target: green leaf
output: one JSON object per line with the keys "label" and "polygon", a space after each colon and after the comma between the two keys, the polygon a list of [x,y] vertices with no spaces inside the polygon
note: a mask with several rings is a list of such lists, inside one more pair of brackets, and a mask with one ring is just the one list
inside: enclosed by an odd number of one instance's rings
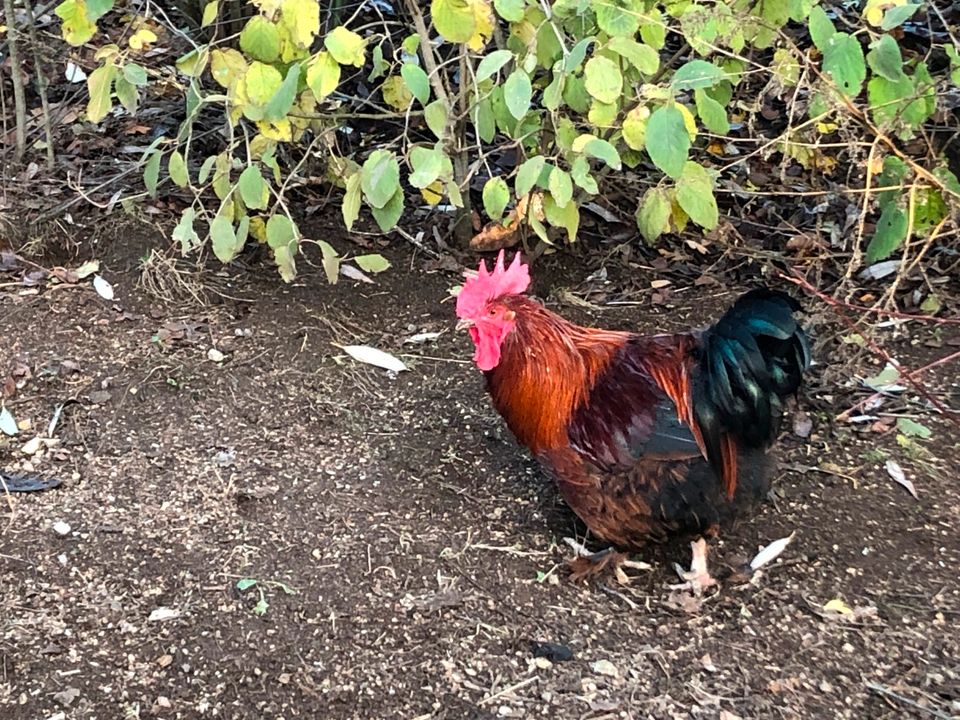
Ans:
{"label": "green leaf", "polygon": [[713,181],[708,171],[697,163],[687,161],[684,166],[682,174],[677,181],[676,192],[677,201],[680,206],[695,223],[708,230],[715,228],[718,221],[718,208],[713,192]]}
{"label": "green leaf", "polygon": [[602,160],[609,167],[614,170],[619,170],[621,167],[621,158],[615,147],[607,141],[596,137],[592,137],[583,145],[582,150],[586,155]]}
{"label": "green leaf", "polygon": [[197,182],[202,185],[205,184],[210,177],[210,171],[213,170],[213,165],[217,160],[217,155],[212,155],[206,159],[200,167],[200,171],[197,175]]}
{"label": "green leaf", "polygon": [[403,189],[398,187],[396,192],[385,204],[381,209],[375,206],[371,207],[371,213],[380,228],[382,232],[388,232],[396,226],[403,212],[404,196]]}
{"label": "green leaf", "polygon": [[287,74],[279,88],[266,105],[264,111],[264,119],[272,122],[276,122],[286,117],[292,107],[296,97],[300,73],[300,63],[295,63],[289,67]]}
{"label": "green leaf", "polygon": [[380,254],[367,254],[354,257],[353,260],[363,271],[376,274],[383,272],[391,267],[391,263]]}
{"label": "green leaf", "polygon": [[178,70],[188,77],[195,78],[200,77],[206,69],[210,56],[207,46],[202,46],[199,48],[191,51],[178,58],[175,63]]}
{"label": "green leaf", "polygon": [[363,67],[365,60],[365,41],[360,35],[342,26],[337,26],[324,37],[324,45],[336,61],[342,65],[351,65],[357,67]]}
{"label": "green leaf", "polygon": [[875,122],[882,126],[905,120],[905,111],[915,96],[915,88],[913,82],[904,74],[898,81],[891,81],[884,77],[874,77],[869,81],[867,94],[869,106]]}
{"label": "green leaf", "polygon": [[150,156],[145,166],[143,178],[145,187],[151,197],[156,197],[156,193],[159,180],[159,174],[162,156],[161,151],[154,151]]}
{"label": "green leaf", "polygon": [[811,11],[808,19],[809,31],[815,46],[823,53],[829,45],[830,41],[837,33],[835,26],[821,6],[817,5]]}
{"label": "green leaf", "polygon": [[123,67],[123,75],[126,80],[132,84],[138,86],[143,86],[147,84],[148,80],[146,71],[143,67],[135,63],[126,63]]}
{"label": "green leaf", "polygon": [[637,225],[641,234],[647,242],[652,244],[661,234],[669,229],[669,220],[671,213],[671,201],[664,189],[656,187],[648,190],[644,195],[636,214]]}
{"label": "green leaf", "polygon": [[572,200],[573,188],[572,180],[569,173],[555,166],[550,173],[548,181],[548,188],[553,199],[558,207],[563,208]]}
{"label": "green leaf", "polygon": [[361,187],[368,203],[375,208],[384,208],[395,196],[400,189],[399,176],[399,164],[393,153],[386,150],[374,150],[362,165],[361,178]]}
{"label": "green leaf", "polygon": [[321,240],[317,242],[321,249],[322,255],[322,265],[327,279],[330,284],[337,284],[340,273],[341,258],[333,247],[326,241]]}
{"label": "green leaf", "polygon": [[520,197],[530,192],[538,180],[547,159],[541,155],[528,158],[518,169],[514,184],[516,195]]}
{"label": "green leaf", "polygon": [[498,15],[505,20],[512,22],[519,22],[523,20],[525,9],[525,0],[494,0],[494,7]]}
{"label": "green leaf", "polygon": [[287,247],[297,242],[300,236],[297,228],[295,224],[287,215],[275,214],[268,219],[266,226],[266,232],[267,242],[270,247],[276,249],[282,247]]}
{"label": "green leaf", "polygon": [[496,50],[483,57],[477,67],[475,74],[476,82],[479,83],[491,77],[501,70],[514,56],[510,50]]}
{"label": "green leaf", "polygon": [[871,264],[886,259],[898,249],[900,248],[906,238],[909,223],[907,214],[892,202],[883,211],[877,224],[875,233],[868,245],[866,252],[866,263]]}
{"label": "green leaf", "polygon": [[583,155],[576,156],[571,164],[571,177],[576,185],[591,195],[599,194],[599,189],[596,181],[591,174],[591,169],[588,161]]}
{"label": "green leaf", "polygon": [[636,34],[640,26],[639,14],[638,10],[642,10],[643,6],[630,0],[602,0],[602,2],[593,3],[597,24],[602,31],[613,37],[619,36],[632,37]]}
{"label": "green leaf", "polygon": [[862,48],[858,39],[846,33],[836,33],[824,49],[823,70],[831,75],[841,91],[849,97],[854,97],[859,94],[866,76],[866,66]]}
{"label": "green leaf", "polygon": [[[574,73],[579,69],[585,58],[590,45],[596,42],[595,38],[591,36],[582,39],[571,49],[568,55],[564,58],[562,66],[562,73],[567,74]],[[607,43],[609,48],[617,40],[616,38]]]}
{"label": "green leaf", "polygon": [[660,50],[664,47],[666,40],[666,22],[659,8],[655,7],[646,13],[648,21],[643,23],[640,30],[641,40],[656,50]]}
{"label": "green leaf", "polygon": [[448,115],[446,105],[443,100],[439,99],[428,104],[424,109],[424,118],[427,126],[436,137],[441,140],[444,138]]}
{"label": "green leaf", "polygon": [[269,195],[267,187],[262,175],[260,168],[254,165],[248,165],[238,179],[237,187],[244,204],[251,209],[264,209],[267,205]]}
{"label": "green leaf", "polygon": [[242,246],[238,248],[237,236],[232,224],[228,218],[219,214],[210,224],[209,232],[213,251],[216,257],[223,263],[228,263],[235,258]]}
{"label": "green leaf", "polygon": [[651,46],[638,43],[631,38],[621,37],[614,37],[607,44],[608,49],[623,57],[640,72],[647,75],[652,75],[658,71],[660,59],[659,54]]}
{"label": "green leaf", "polygon": [[730,127],[725,108],[718,102],[707,94],[705,90],[699,88],[694,91],[694,95],[697,113],[703,124],[709,131],[719,135],[726,135],[730,132]]}
{"label": "green leaf", "polygon": [[89,41],[96,32],[95,22],[89,17],[86,5],[82,0],[66,0],[56,7],[55,14],[62,19],[61,30],[63,38],[71,45],[78,47]]}
{"label": "green leaf", "polygon": [[471,39],[476,28],[476,17],[474,11],[466,0],[431,0],[431,15],[435,29],[447,41],[455,43],[465,43]]}
{"label": "green leaf", "polygon": [[519,120],[523,118],[529,110],[532,99],[532,87],[529,75],[518,67],[508,77],[503,86],[503,93],[504,101],[509,112],[515,119]]}
{"label": "green leaf", "polygon": [[726,74],[722,69],[707,61],[697,59],[688,62],[677,69],[671,81],[671,88],[676,91],[713,87],[726,78]]}
{"label": "green leaf", "polygon": [[257,580],[252,578],[245,578],[240,580],[236,584],[237,590],[243,592],[257,584]]}
{"label": "green leaf", "polygon": [[185,255],[200,245],[200,239],[194,228],[195,212],[194,207],[188,206],[182,213],[181,218],[177,225],[172,232],[172,239],[180,244],[182,254]]}
{"label": "green leaf", "polygon": [[139,102],[139,92],[137,86],[129,82],[125,77],[118,75],[114,81],[114,91],[120,103],[128,112],[132,114],[136,112]]}
{"label": "green leaf", "polygon": [[407,87],[411,92],[419,101],[424,106],[428,103],[430,95],[430,86],[429,79],[426,73],[420,66],[410,62],[405,62],[401,67],[400,73]]}
{"label": "green leaf", "polygon": [[178,187],[185,188],[189,183],[189,175],[184,157],[179,150],[174,150],[170,155],[168,162],[168,172],[171,179]]}
{"label": "green leaf", "polygon": [[897,419],[897,427],[898,431],[909,437],[917,437],[923,439],[929,439],[932,434],[931,430],[926,426],[908,418],[901,417]]}
{"label": "green leaf", "polygon": [[652,113],[647,123],[645,140],[647,152],[654,164],[665,173],[675,179],[680,177],[686,164],[690,143],[690,136],[684,122],[683,114],[673,105],[659,108]]}
{"label": "green leaf", "polygon": [[569,242],[575,242],[580,220],[580,213],[576,203],[570,202],[561,207],[556,201],[553,196],[549,195],[544,197],[544,201],[543,206],[546,219],[552,226],[563,228],[567,231],[567,237]]}
{"label": "green leaf", "polygon": [[641,150],[645,148],[646,144],[646,130],[650,115],[650,110],[644,105],[638,105],[627,113],[622,123],[622,131],[623,139],[630,148],[634,150]]}
{"label": "green leaf", "polygon": [[595,56],[586,62],[584,70],[585,88],[590,95],[601,102],[610,104],[616,102],[620,97],[623,86],[623,77],[616,63],[604,56]]}
{"label": "green leaf", "polygon": [[499,221],[502,218],[505,207],[509,201],[510,195],[509,187],[502,177],[490,177],[483,186],[482,197],[485,213],[493,220]]}
{"label": "green leaf", "polygon": [[345,225],[347,230],[351,230],[353,225],[358,218],[361,204],[361,188],[362,172],[357,171],[347,179],[345,192],[342,205],[342,213]]}
{"label": "green leaf", "polygon": [[888,35],[883,35],[877,42],[873,44],[872,49],[867,53],[866,60],[871,69],[878,75],[891,81],[895,82],[904,77],[903,68],[903,59],[897,41]]}
{"label": "green leaf", "polygon": [[245,54],[260,62],[271,63],[279,59],[280,49],[280,36],[276,25],[265,17],[258,14],[249,20],[240,33],[240,47]]}
{"label": "green leaf", "polygon": [[307,66],[306,81],[317,100],[321,100],[325,98],[335,90],[340,81],[341,73],[341,67],[329,52],[321,51],[312,57]]}
{"label": "green leaf", "polygon": [[89,98],[87,108],[87,117],[90,122],[97,123],[106,117],[112,107],[111,93],[114,80],[117,75],[117,67],[111,64],[107,64],[99,67],[90,74],[87,79]]}
{"label": "green leaf", "polygon": [[916,11],[920,9],[921,4],[906,4],[887,9],[881,22],[881,29],[886,32],[897,27],[911,17]]}
{"label": "green leaf", "polygon": [[410,151],[410,161],[413,171],[408,178],[410,184],[419,189],[425,188],[432,184],[441,173],[445,156],[441,148],[429,148],[417,146]]}

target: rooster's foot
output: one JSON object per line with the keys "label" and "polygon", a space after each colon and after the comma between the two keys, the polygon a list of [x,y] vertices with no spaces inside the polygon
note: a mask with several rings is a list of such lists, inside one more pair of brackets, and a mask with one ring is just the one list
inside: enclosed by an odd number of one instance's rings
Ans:
{"label": "rooster's foot", "polygon": [[598,577],[608,570],[612,571],[620,584],[628,584],[631,579],[624,569],[643,570],[648,570],[652,567],[644,562],[629,560],[629,556],[610,547],[600,551],[591,553],[581,544],[569,538],[564,539],[575,550],[576,556],[567,562],[571,573],[570,578],[574,581]]}

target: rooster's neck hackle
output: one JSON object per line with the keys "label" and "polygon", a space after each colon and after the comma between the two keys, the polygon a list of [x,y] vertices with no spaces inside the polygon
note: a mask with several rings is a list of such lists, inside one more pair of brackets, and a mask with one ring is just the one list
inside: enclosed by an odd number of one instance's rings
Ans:
{"label": "rooster's neck hackle", "polygon": [[574,325],[529,298],[517,295],[504,298],[502,302],[516,313],[516,325],[501,347],[501,360],[497,367],[486,373],[489,388],[494,404],[519,442],[535,453],[564,445],[567,441],[567,426],[575,410],[586,401],[597,379],[610,364],[625,341],[630,337],[629,333],[595,330]]}

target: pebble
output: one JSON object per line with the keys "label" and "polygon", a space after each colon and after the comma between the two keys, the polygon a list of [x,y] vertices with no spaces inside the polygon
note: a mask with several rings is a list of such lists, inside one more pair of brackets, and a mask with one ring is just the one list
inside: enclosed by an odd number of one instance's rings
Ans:
{"label": "pebble", "polygon": [[56,521],[52,527],[54,532],[61,536],[65,536],[69,534],[72,530],[71,526],[67,523],[63,521]]}
{"label": "pebble", "polygon": [[207,353],[207,357],[210,361],[219,363],[223,361],[225,358],[224,354],[216,348],[210,348]]}
{"label": "pebble", "polygon": [[596,673],[610,677],[617,677],[619,674],[617,667],[613,663],[608,660],[599,660],[591,664],[591,668]]}

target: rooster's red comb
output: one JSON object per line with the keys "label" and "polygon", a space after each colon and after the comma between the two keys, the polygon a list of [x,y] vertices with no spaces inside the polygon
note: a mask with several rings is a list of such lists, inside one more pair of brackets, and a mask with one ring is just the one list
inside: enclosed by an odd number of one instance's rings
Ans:
{"label": "rooster's red comb", "polygon": [[521,264],[519,251],[509,266],[505,267],[504,262],[505,251],[501,250],[492,271],[488,271],[485,261],[481,260],[477,276],[467,278],[457,298],[456,313],[459,318],[473,318],[479,315],[488,301],[507,294],[522,294],[530,284],[529,270],[527,265]]}

